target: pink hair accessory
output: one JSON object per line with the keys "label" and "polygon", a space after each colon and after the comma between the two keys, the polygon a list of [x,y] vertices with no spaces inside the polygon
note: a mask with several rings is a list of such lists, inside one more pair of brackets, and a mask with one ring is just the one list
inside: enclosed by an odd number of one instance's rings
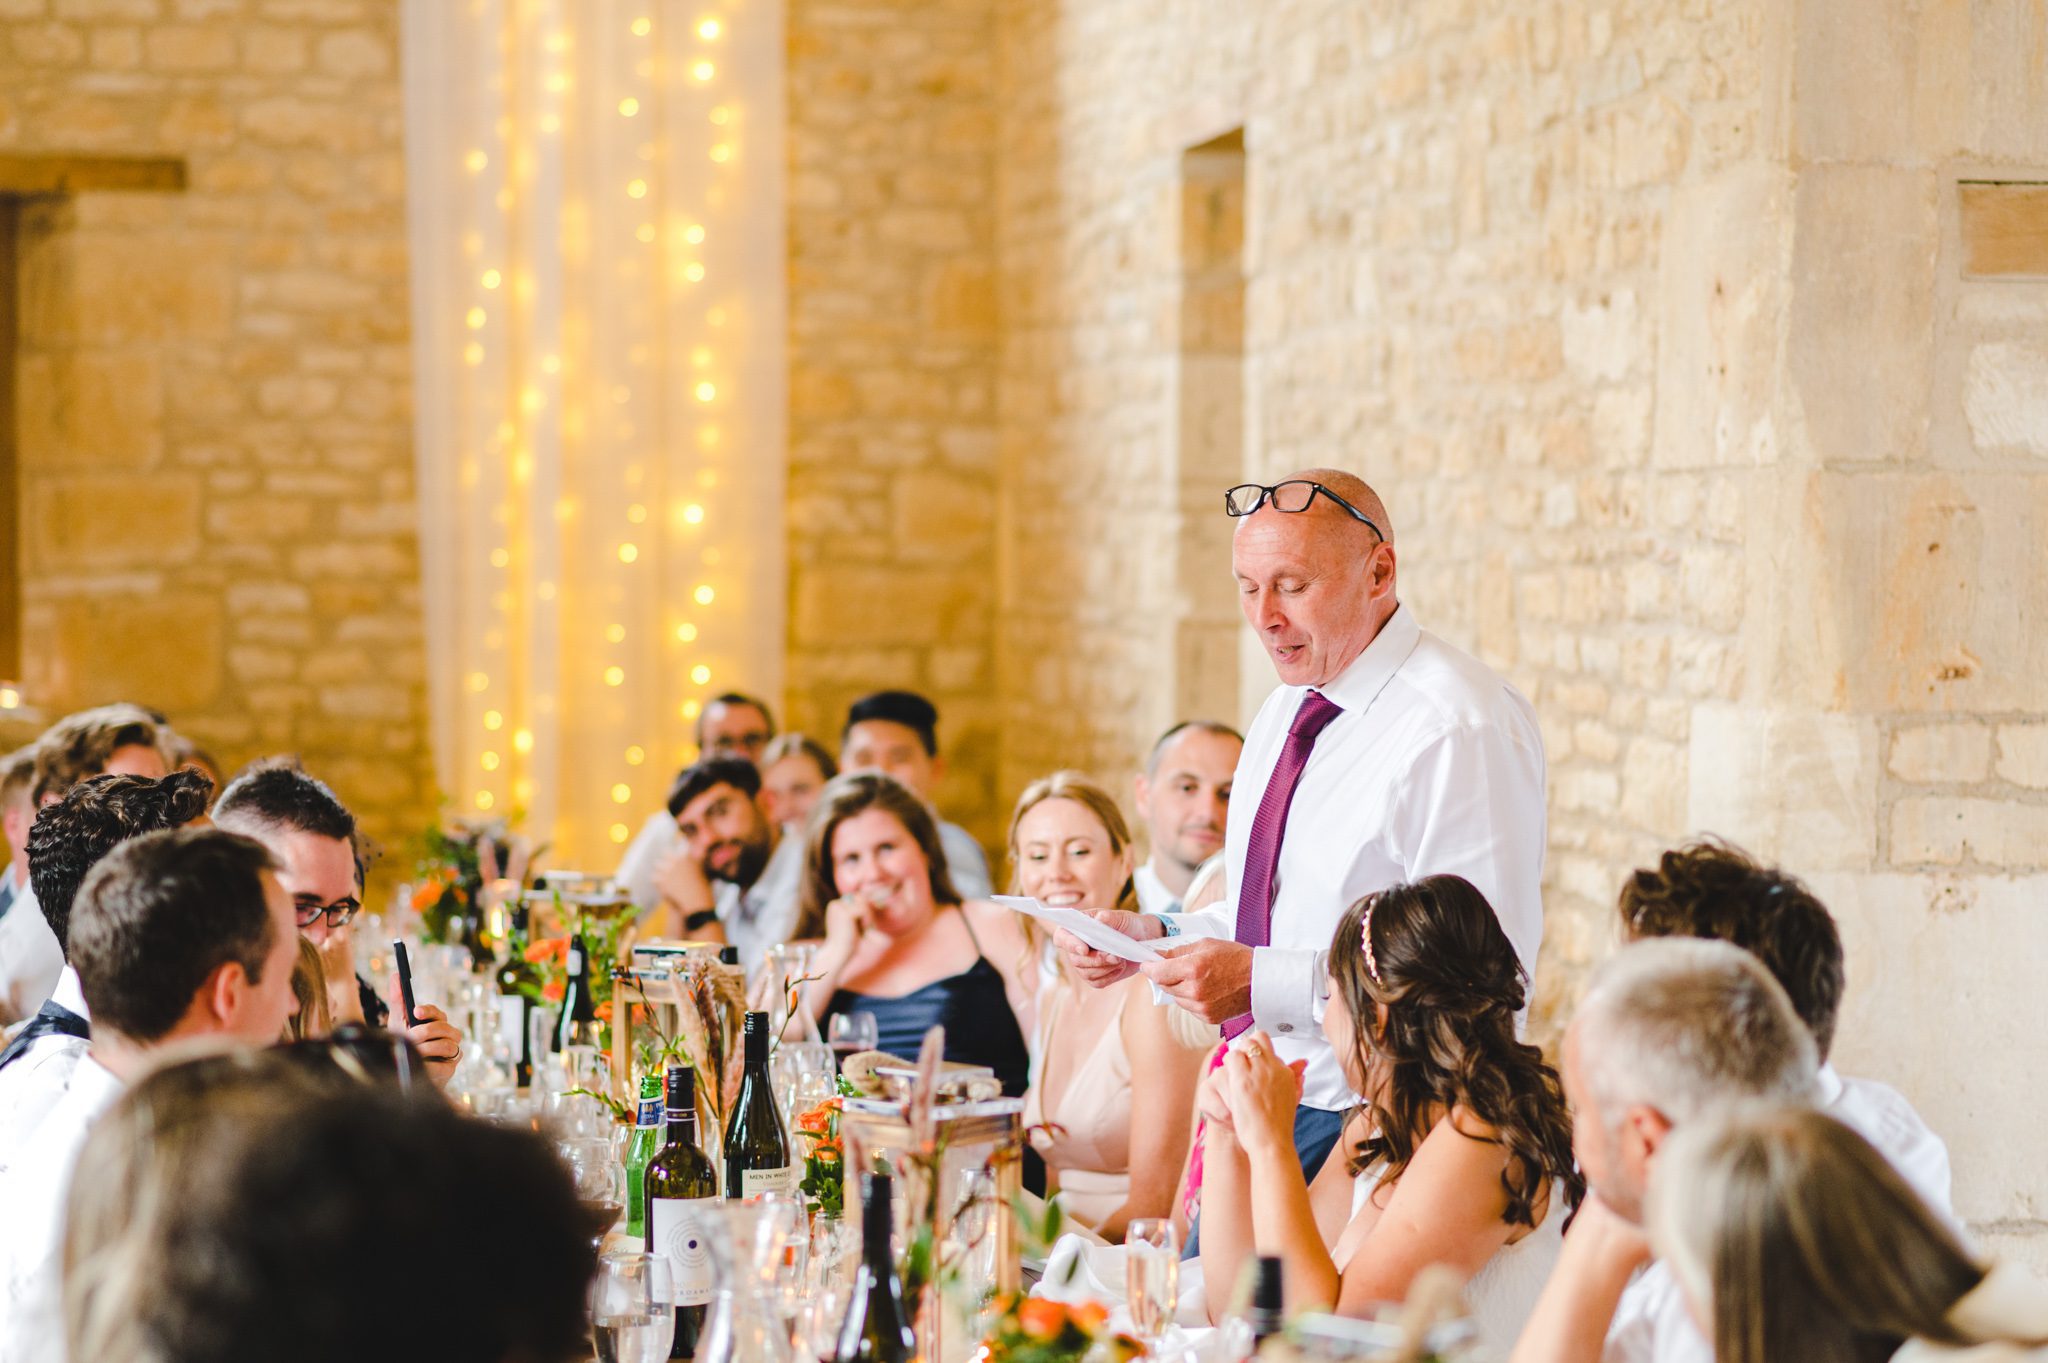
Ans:
{"label": "pink hair accessory", "polygon": [[1371,937],[1372,916],[1377,902],[1377,895],[1373,895],[1368,901],[1362,924],[1361,934],[1363,953],[1369,976],[1376,985],[1381,982]]}

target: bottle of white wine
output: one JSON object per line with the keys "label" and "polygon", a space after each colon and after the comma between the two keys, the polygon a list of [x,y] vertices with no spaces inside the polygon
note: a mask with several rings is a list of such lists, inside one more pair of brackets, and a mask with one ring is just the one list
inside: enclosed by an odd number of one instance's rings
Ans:
{"label": "bottle of white wine", "polygon": [[644,1182],[650,1253],[663,1255],[669,1263],[676,1323],[670,1359],[692,1359],[696,1352],[716,1283],[706,1225],[718,1199],[718,1179],[709,1157],[698,1147],[694,1069],[675,1065],[667,1070],[667,1143],[648,1161]]}
{"label": "bottle of white wine", "polygon": [[725,1172],[725,1195],[736,1200],[760,1193],[790,1191],[794,1185],[788,1138],[775,1099],[769,1071],[770,1017],[766,1012],[748,1011],[744,1023],[744,1065],[741,1083],[727,1126],[722,1149]]}
{"label": "bottle of white wine", "polygon": [[847,1308],[831,1363],[906,1363],[917,1354],[917,1343],[906,1314],[891,1250],[892,1217],[892,1180],[887,1173],[873,1172],[861,1175],[860,1188],[863,1205],[863,1259],[850,1294]]}

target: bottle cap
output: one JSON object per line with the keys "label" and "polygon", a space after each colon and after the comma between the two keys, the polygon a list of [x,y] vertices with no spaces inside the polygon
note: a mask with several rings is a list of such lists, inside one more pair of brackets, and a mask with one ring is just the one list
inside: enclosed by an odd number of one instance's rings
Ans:
{"label": "bottle cap", "polygon": [[724,965],[736,966],[740,964],[738,948],[732,945],[722,946],[719,952],[719,962]]}
{"label": "bottle cap", "polygon": [[689,1066],[673,1065],[667,1070],[667,1107],[671,1113],[694,1112],[695,1102],[695,1070]]}

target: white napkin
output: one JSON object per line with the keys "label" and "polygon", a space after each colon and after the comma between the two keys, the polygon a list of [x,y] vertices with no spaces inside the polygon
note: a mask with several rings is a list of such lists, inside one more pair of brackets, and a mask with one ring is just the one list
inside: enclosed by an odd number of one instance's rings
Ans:
{"label": "white napkin", "polygon": [[[1099,1237],[1072,1233],[1060,1236],[1049,1256],[1045,1272],[1033,1295],[1070,1304],[1095,1300],[1111,1308],[1110,1328],[1127,1332],[1134,1329],[1126,1305],[1125,1246],[1103,1243]],[[1192,1258],[1181,1262],[1176,1323],[1184,1327],[1205,1327],[1209,1324],[1200,1261]]]}

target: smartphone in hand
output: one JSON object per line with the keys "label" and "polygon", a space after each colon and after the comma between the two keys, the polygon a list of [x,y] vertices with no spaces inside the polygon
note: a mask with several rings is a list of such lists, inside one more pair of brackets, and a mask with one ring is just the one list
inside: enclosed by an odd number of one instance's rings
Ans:
{"label": "smartphone in hand", "polygon": [[392,943],[406,1029],[410,1029],[418,1025],[408,951],[404,941],[394,939]]}

